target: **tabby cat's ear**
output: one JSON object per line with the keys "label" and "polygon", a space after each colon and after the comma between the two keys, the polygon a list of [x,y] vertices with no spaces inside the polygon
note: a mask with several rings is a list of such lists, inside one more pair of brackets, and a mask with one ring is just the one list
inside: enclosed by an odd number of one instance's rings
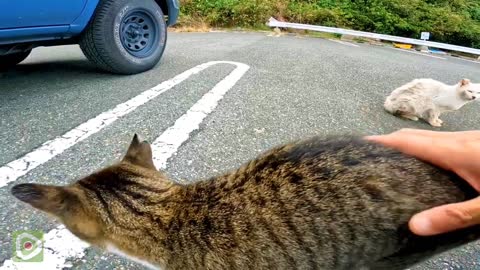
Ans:
{"label": "tabby cat's ear", "polygon": [[471,83],[472,82],[468,79],[462,79],[460,82],[460,86],[465,86]]}
{"label": "tabby cat's ear", "polygon": [[77,202],[76,197],[73,193],[67,191],[65,187],[45,185],[26,183],[28,184],[23,184],[15,185],[11,190],[12,195],[18,199],[40,210],[56,216],[60,216],[71,206]]}
{"label": "tabby cat's ear", "polygon": [[140,141],[139,136],[135,134],[131,143],[123,160],[132,164],[140,166],[146,168],[156,170],[156,168],[153,162],[152,151],[149,143],[145,141]]}

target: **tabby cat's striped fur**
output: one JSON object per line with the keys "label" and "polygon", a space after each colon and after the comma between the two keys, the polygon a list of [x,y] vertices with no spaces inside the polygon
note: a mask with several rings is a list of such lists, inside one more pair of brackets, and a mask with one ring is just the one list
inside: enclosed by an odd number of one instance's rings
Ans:
{"label": "tabby cat's striped fur", "polygon": [[407,222],[414,213],[437,205],[461,201],[479,195],[454,175],[392,150],[355,138],[322,139],[316,138],[278,147],[249,162],[237,170],[220,176],[187,185],[176,184],[155,169],[149,144],[138,140],[136,135],[124,159],[119,163],[92,174],[70,185],[62,187],[34,184],[21,184],[13,187],[12,192],[17,198],[57,217],[78,237],[100,248],[116,249],[128,255],[164,269],[368,269],[402,269],[441,251],[477,239],[480,234],[478,228],[432,237],[416,237],[407,229]]}

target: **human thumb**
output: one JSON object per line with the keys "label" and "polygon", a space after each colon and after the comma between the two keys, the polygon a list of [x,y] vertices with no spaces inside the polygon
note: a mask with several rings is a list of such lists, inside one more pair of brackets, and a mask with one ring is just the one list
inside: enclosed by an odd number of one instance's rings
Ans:
{"label": "human thumb", "polygon": [[444,233],[478,224],[480,224],[480,197],[464,202],[440,206],[424,211],[415,215],[410,219],[409,226],[411,231],[417,235],[426,236]]}

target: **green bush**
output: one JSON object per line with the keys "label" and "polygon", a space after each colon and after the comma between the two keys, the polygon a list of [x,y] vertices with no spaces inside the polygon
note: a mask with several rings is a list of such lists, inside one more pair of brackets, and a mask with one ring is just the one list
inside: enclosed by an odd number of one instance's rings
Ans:
{"label": "green bush", "polygon": [[419,38],[421,31],[428,31],[432,33],[431,40],[476,48],[480,48],[480,0],[474,0],[276,0],[181,0],[181,13],[190,20],[197,18],[213,26],[222,27],[256,27],[264,25],[270,17],[293,22],[348,28],[358,30],[395,35],[415,38]]}

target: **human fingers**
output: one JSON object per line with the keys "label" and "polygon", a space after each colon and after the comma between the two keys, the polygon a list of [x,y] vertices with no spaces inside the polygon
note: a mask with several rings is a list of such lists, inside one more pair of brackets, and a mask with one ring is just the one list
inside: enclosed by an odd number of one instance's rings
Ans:
{"label": "human fingers", "polygon": [[406,132],[395,132],[387,135],[373,136],[369,136],[364,139],[374,142],[379,143],[388,147],[393,148],[406,154],[413,156],[441,167],[445,169],[452,169],[451,165],[456,156],[451,153],[457,151],[456,146],[447,142],[442,138],[438,138],[434,136],[426,136],[422,134],[413,133],[405,131]]}
{"label": "human fingers", "polygon": [[469,227],[475,225],[480,224],[480,197],[464,202],[435,207],[417,214],[412,217],[409,222],[409,226],[411,231],[418,235],[425,236],[440,234],[463,228]]}
{"label": "human fingers", "polygon": [[[439,131],[435,131],[419,129],[413,129],[406,128],[398,130],[390,134],[401,135],[418,135],[438,138],[442,138],[461,139],[480,139],[480,130],[460,131],[455,132]],[[381,136],[386,136],[384,135],[378,135]],[[371,137],[375,137],[377,136],[373,136]]]}
{"label": "human fingers", "polygon": [[393,132],[395,135],[395,133],[403,135],[407,134],[410,135],[417,135],[433,137],[441,137],[452,134],[452,132],[435,131],[420,129],[415,129],[405,128],[397,131]]}
{"label": "human fingers", "polygon": [[475,169],[459,169],[455,170],[455,173],[461,178],[468,182],[475,190],[480,191],[480,168],[476,164],[477,168]]}

